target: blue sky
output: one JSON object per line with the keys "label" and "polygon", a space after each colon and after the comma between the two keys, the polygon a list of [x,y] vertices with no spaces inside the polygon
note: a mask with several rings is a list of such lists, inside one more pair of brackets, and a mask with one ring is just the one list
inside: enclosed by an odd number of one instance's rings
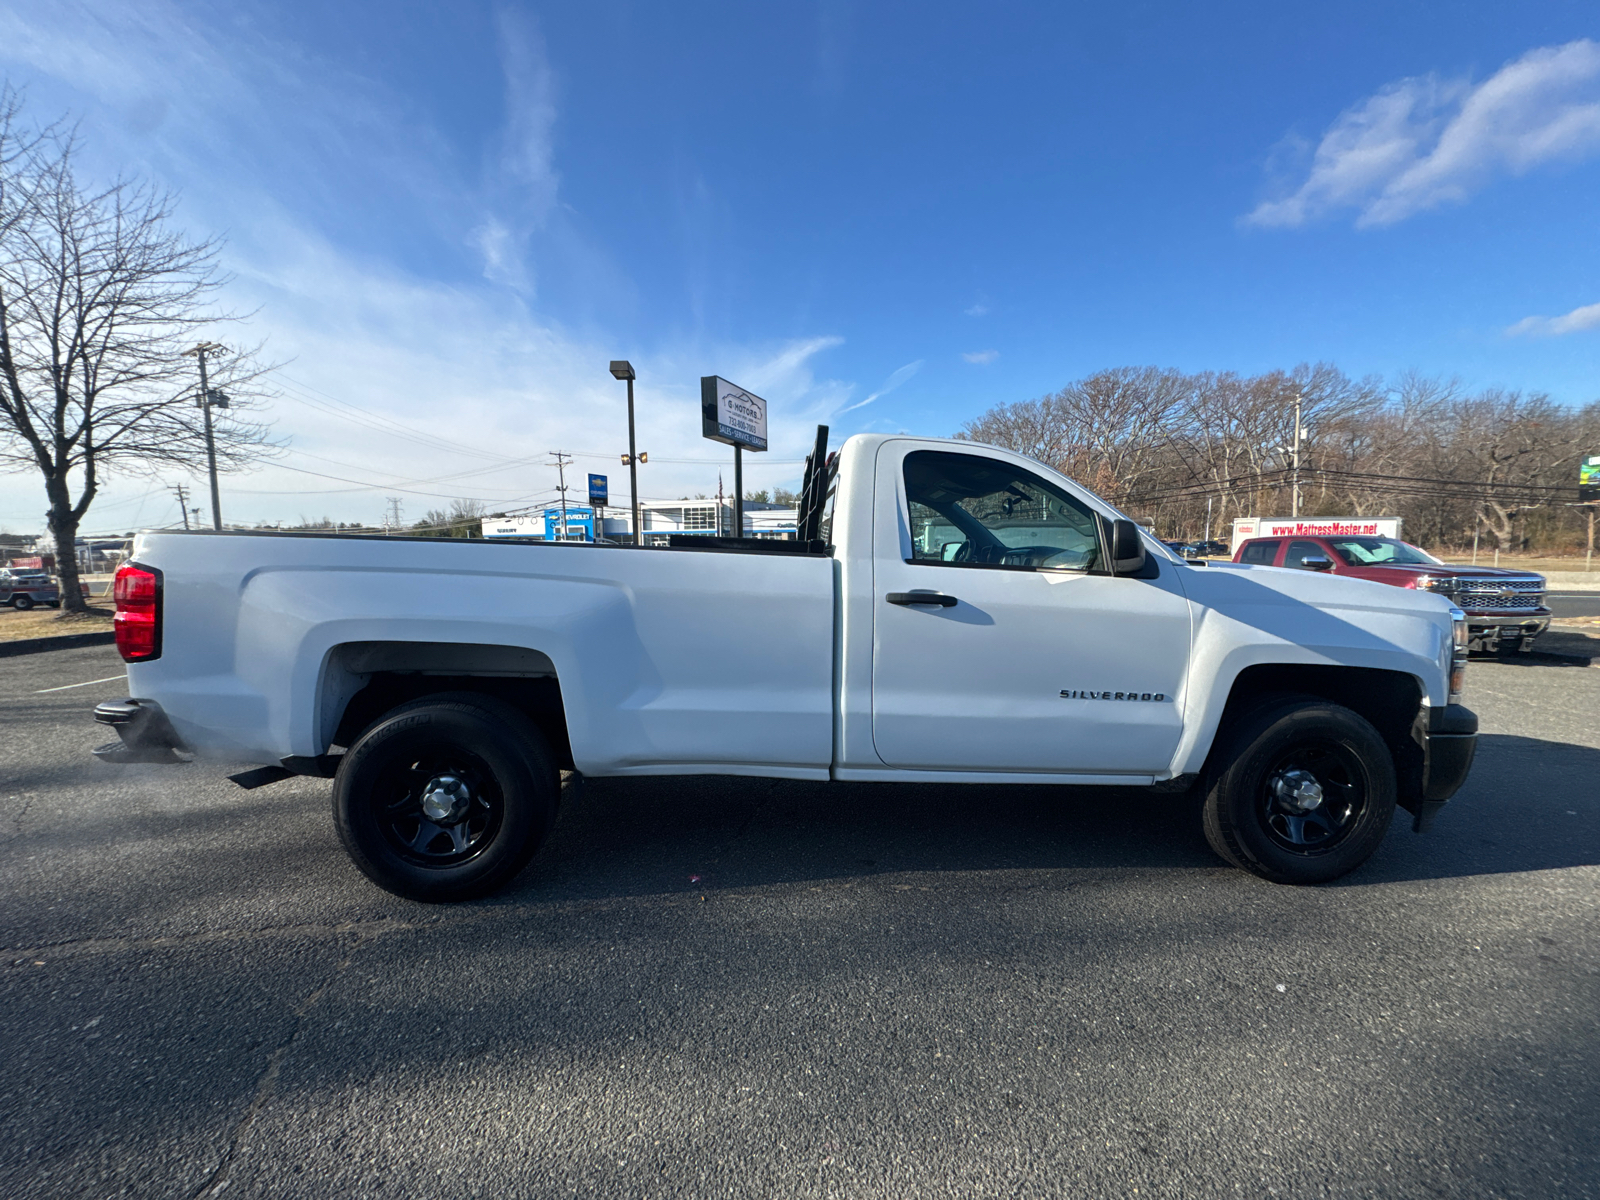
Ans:
{"label": "blue sky", "polygon": [[[1594,368],[1600,344],[1600,14],[1591,3],[1045,6],[942,4],[672,5],[123,3],[0,7],[0,67],[43,118],[68,110],[81,120],[93,171],[132,170],[180,191],[189,228],[228,236],[229,300],[285,366],[270,416],[289,451],[279,465],[224,480],[229,519],[379,519],[386,495],[402,496],[408,520],[455,494],[506,507],[539,502],[555,482],[545,452],[567,449],[620,485],[626,422],[607,359],[628,356],[638,369],[645,495],[714,491],[726,450],[698,437],[697,377],[724,374],[772,401],[773,452],[748,459],[751,486],[793,483],[813,425],[947,435],[994,403],[1036,397],[1098,367],[1131,364],[1251,371],[1326,359],[1357,375],[1413,368],[1585,402],[1600,394]],[[116,480],[88,520],[98,530],[174,520],[162,478]],[[0,478],[0,525],[33,531],[44,504],[36,480]]]}

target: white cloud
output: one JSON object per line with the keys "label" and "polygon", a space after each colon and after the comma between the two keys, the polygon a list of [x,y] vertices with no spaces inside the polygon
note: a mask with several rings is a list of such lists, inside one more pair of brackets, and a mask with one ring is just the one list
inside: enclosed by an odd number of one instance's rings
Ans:
{"label": "white cloud", "polygon": [[880,388],[862,400],[839,409],[836,416],[862,408],[893,391],[909,380],[919,371],[925,360],[916,360],[897,369],[888,377]]}
{"label": "white cloud", "polygon": [[[270,416],[291,449],[280,461],[222,481],[224,515],[231,521],[380,520],[386,494],[403,495],[408,521],[454,497],[482,499],[497,510],[551,498],[556,472],[543,464],[553,448],[578,453],[577,469],[610,473],[616,495],[626,488],[618,456],[626,447],[625,389],[605,371],[610,358],[629,357],[637,369],[638,446],[651,454],[639,482],[646,498],[715,492],[719,469],[731,473],[732,451],[700,438],[698,378],[714,369],[768,398],[771,451],[744,457],[749,487],[795,486],[815,428],[848,402],[853,385],[821,374],[816,366],[842,338],[774,336],[738,343],[693,336],[648,345],[592,323],[578,328],[534,307],[530,289],[506,292],[524,266],[529,236],[565,237],[553,146],[554,86],[535,27],[504,19],[497,28],[509,112],[485,180],[468,170],[411,99],[293,46],[194,17],[161,0],[130,6],[111,0],[57,5],[0,7],[0,68],[27,87],[36,115],[83,117],[87,177],[126,169],[182,190],[182,221],[191,232],[227,231],[223,266],[234,275],[222,302],[253,317],[241,327],[207,331],[219,341],[267,341],[267,356],[287,363]],[[122,474],[110,477],[86,520],[89,531],[125,530],[177,520],[169,482]],[[40,532],[45,500],[37,477],[0,475],[0,527]],[[586,253],[584,277],[611,270],[599,251],[567,244],[565,257]],[[420,433],[423,442],[371,427],[386,417]],[[445,261],[437,279],[407,263]],[[427,237],[425,252],[409,256],[410,242]],[[364,236],[348,237],[352,211]]]}
{"label": "white cloud", "polygon": [[1304,181],[1285,198],[1264,202],[1243,219],[1249,224],[1271,227],[1296,227],[1340,208],[1357,209],[1357,227],[1385,226],[1447,203],[1461,203],[1500,175],[1518,176],[1553,161],[1575,161],[1600,152],[1600,45],[1586,39],[1528,52],[1480,84],[1428,76],[1400,80],[1343,113],[1321,138]]}
{"label": "white cloud", "polygon": [[962,358],[969,363],[979,365],[987,365],[995,361],[999,356],[999,352],[992,349],[982,351],[963,353]]}
{"label": "white cloud", "polygon": [[987,315],[991,310],[987,298],[980,295],[979,299],[971,306],[963,310],[964,314],[970,317],[977,318]]}
{"label": "white cloud", "polygon": [[488,191],[496,208],[473,233],[473,240],[483,254],[485,278],[524,292],[532,291],[532,270],[526,259],[529,236],[545,226],[556,206],[560,175],[554,167],[555,85],[537,22],[519,13],[503,8],[496,13],[495,23],[505,84],[506,117],[497,161],[489,173]]}
{"label": "white cloud", "polygon": [[1600,328],[1600,303],[1579,307],[1559,317],[1529,316],[1508,327],[1506,333],[1511,336],[1557,336]]}

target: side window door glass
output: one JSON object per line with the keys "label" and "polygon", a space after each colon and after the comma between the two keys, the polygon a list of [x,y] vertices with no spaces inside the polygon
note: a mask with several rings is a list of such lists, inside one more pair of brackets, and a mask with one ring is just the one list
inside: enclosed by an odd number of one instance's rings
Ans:
{"label": "side window door glass", "polygon": [[1259,565],[1272,565],[1280,544],[1279,540],[1256,540],[1246,546],[1240,557],[1241,563]]}
{"label": "side window door glass", "polygon": [[1093,512],[1059,487],[1017,466],[981,456],[937,451],[915,451],[905,456],[904,469],[912,542],[911,562],[1021,569],[1092,570],[1100,556],[1098,529]]}
{"label": "side window door glass", "polygon": [[1305,569],[1305,558],[1311,558],[1327,559],[1330,557],[1325,549],[1316,543],[1307,541],[1295,541],[1290,543],[1283,565],[1287,567]]}

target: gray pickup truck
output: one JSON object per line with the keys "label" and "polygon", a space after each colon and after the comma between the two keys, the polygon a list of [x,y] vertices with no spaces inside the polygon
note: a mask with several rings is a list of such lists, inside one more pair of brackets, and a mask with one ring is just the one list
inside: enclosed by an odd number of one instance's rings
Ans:
{"label": "gray pickup truck", "polygon": [[60,606],[59,587],[50,575],[41,570],[0,568],[0,605],[8,605],[20,610],[30,609],[36,605]]}

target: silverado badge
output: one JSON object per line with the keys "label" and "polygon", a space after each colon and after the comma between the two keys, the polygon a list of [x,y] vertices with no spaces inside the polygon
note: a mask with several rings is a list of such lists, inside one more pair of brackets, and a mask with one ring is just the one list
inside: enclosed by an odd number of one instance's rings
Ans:
{"label": "silverado badge", "polygon": [[1059,692],[1062,698],[1097,700],[1164,702],[1169,699],[1165,694],[1133,691],[1124,692],[1064,689]]}

